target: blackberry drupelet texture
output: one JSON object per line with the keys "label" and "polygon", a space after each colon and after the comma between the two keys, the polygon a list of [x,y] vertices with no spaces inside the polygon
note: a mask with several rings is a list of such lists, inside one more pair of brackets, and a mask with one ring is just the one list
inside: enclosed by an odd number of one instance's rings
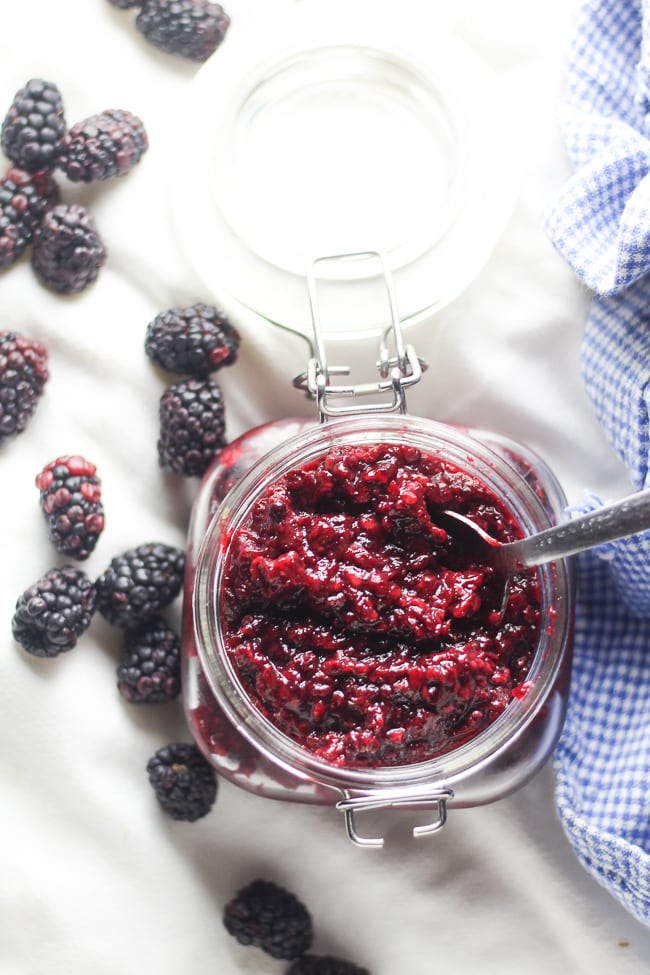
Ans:
{"label": "blackberry drupelet texture", "polygon": [[47,464],[35,479],[40,493],[40,505],[47,522],[49,537],[56,550],[69,557],[81,560],[86,559],[93,550],[104,527],[104,517],[99,479],[96,475],[96,466],[81,456],[65,455]]}
{"label": "blackberry drupelet texture", "polygon": [[0,445],[23,431],[34,411],[49,377],[48,368],[48,352],[43,344],[12,331],[0,331]]}
{"label": "blackberry drupelet texture", "polygon": [[92,582],[82,570],[72,566],[52,569],[19,597],[12,622],[13,636],[27,652],[39,657],[53,657],[72,649],[90,624],[96,606],[96,591]]}
{"label": "blackberry drupelet texture", "polygon": [[216,382],[210,379],[192,379],[168,387],[161,396],[159,408],[160,432],[158,443],[159,462],[161,467],[186,476],[203,476],[218,451],[225,445],[225,416],[223,396],[220,388]]}
{"label": "blackberry drupelet texture", "polygon": [[80,292],[95,280],[106,259],[106,251],[96,229],[92,216],[86,208],[78,204],[59,204],[50,209],[42,221],[35,229],[33,238],[32,267],[40,281],[55,292],[69,294]]}
{"label": "blackberry drupelet texture", "polygon": [[14,264],[32,240],[34,232],[49,206],[58,201],[58,187],[48,172],[42,172],[31,174],[17,168],[10,168],[0,182],[0,269],[6,268]]}
{"label": "blackberry drupelet texture", "polygon": [[142,7],[136,19],[136,27],[148,42],[168,53],[200,62],[207,60],[222,42],[230,24],[230,17],[219,4],[202,0],[143,0]]}
{"label": "blackberry drupelet texture", "polygon": [[304,953],[311,945],[313,935],[311,915],[295,895],[272,882],[257,879],[239,891],[224,909],[223,922],[228,932],[242,944],[259,947],[274,958],[292,960]]}
{"label": "blackberry drupelet texture", "polygon": [[105,571],[97,580],[97,609],[110,623],[123,628],[128,628],[155,616],[175,599],[182,586],[185,562],[185,555],[181,549],[161,543],[146,543],[116,556]]}
{"label": "blackberry drupelet texture", "polygon": [[223,367],[231,365],[236,361],[240,340],[239,333],[223,314],[216,308],[200,302],[190,307],[170,309],[157,315],[147,328],[145,340],[145,350],[150,360],[164,369],[182,375],[201,378]]}
{"label": "blackberry drupelet texture", "polygon": [[368,969],[360,967],[346,960],[332,956],[318,956],[306,954],[293,962],[287,971],[285,975],[370,975]]}
{"label": "blackberry drupelet texture", "polygon": [[92,116],[72,126],[65,136],[57,160],[57,165],[71,181],[88,183],[95,180],[104,180],[127,173],[138,163],[148,147],[148,137],[141,119],[128,111],[111,109]]}
{"label": "blackberry drupelet texture", "polygon": [[117,671],[117,686],[123,697],[131,703],[160,703],[172,700],[178,696],[180,689],[180,639],[171,627],[159,616],[125,631],[123,652]]}
{"label": "blackberry drupelet texture", "polygon": [[183,743],[170,743],[157,751],[149,760],[146,767],[150,783],[163,810],[174,819],[192,822],[207,815],[215,802],[217,791],[217,778],[213,769],[194,744]]}
{"label": "blackberry drupelet texture", "polygon": [[32,173],[52,166],[65,133],[65,122],[62,98],[56,84],[40,79],[32,79],[16,93],[13,102],[4,119],[0,134],[0,141],[5,154],[18,167]]}

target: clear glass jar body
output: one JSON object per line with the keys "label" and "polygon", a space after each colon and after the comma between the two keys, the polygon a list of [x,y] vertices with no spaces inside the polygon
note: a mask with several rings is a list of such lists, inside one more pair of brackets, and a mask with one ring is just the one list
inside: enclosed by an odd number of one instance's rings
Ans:
{"label": "clear glass jar body", "polygon": [[517,696],[491,725],[459,747],[427,761],[397,767],[361,768],[330,767],[281,733],[252,705],[227,659],[220,630],[218,606],[226,542],[266,485],[339,444],[405,443],[442,458],[478,477],[506,506],[525,535],[561,521],[566,500],[553,474],[535,454],[499,435],[401,415],[360,416],[323,424],[297,420],[280,421],[257,428],[224,449],[204,479],[195,504],[189,538],[183,626],[184,703],[189,726],[200,748],[222,776],[250,791],[271,798],[336,805],[345,812],[350,836],[359,840],[350,818],[352,809],[402,805],[436,808],[436,823],[427,832],[441,826],[448,807],[474,806],[499,799],[528,780],[548,759],[559,737],[564,719],[571,658],[574,595],[570,566],[563,561],[538,568],[542,613],[539,641],[526,682],[526,693]]}

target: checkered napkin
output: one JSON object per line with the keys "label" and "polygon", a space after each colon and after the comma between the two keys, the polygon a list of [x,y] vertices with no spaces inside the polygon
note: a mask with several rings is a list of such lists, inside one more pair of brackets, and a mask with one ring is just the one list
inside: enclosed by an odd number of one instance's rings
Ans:
{"label": "checkered napkin", "polygon": [[[649,486],[650,392],[650,0],[586,0],[579,14],[569,62],[567,89],[562,121],[574,172],[544,221],[553,243],[594,295],[583,343],[582,367],[585,386],[597,417],[612,444],[626,464],[636,489]],[[578,557],[579,596],[574,669],[566,725],[556,753],[557,807],[566,832],[582,864],[639,920],[650,925],[650,532]]]}

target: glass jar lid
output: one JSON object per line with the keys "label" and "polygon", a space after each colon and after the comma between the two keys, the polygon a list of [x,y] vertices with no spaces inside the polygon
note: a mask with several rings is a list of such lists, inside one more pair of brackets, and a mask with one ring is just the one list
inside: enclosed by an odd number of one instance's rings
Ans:
{"label": "glass jar lid", "polygon": [[[309,336],[312,328],[304,280],[313,260],[332,255],[379,251],[384,254],[394,278],[404,324],[422,319],[455,298],[483,266],[512,209],[515,183],[506,123],[489,69],[422,6],[409,2],[398,9],[382,0],[355,0],[355,4],[304,0],[298,5],[267,11],[263,18],[235,24],[221,50],[197,73],[185,115],[185,131],[176,142],[186,151],[191,144],[194,199],[188,196],[187,186],[172,179],[173,206],[182,246],[203,282],[218,301],[253,311],[257,317]],[[320,289],[326,313],[324,328],[329,338],[355,339],[381,331],[376,310],[376,265],[352,260],[331,262]]]}

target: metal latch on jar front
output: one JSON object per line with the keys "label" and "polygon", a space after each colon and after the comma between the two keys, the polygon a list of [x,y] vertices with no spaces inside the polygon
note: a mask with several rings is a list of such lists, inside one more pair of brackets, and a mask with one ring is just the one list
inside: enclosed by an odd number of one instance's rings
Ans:
{"label": "metal latch on jar front", "polygon": [[[307,278],[313,337],[307,371],[294,379],[294,386],[305,391],[316,402],[321,420],[360,413],[359,405],[349,401],[378,394],[381,398],[364,403],[363,412],[395,412],[406,413],[405,389],[419,382],[428,364],[416,355],[414,347],[404,342],[392,278],[384,255],[377,251],[358,252],[319,257],[312,262],[308,270]],[[376,365],[380,377],[376,382],[341,384],[332,383],[331,377],[351,374],[349,366],[329,366],[317,295],[316,266],[323,262],[357,260],[359,259],[375,259],[379,262],[388,300],[390,323],[381,334]]]}
{"label": "metal latch on jar front", "polygon": [[384,809],[426,809],[435,811],[435,817],[430,823],[414,827],[412,831],[414,837],[428,836],[440,830],[445,824],[447,817],[447,805],[454,795],[452,789],[443,789],[438,792],[408,795],[398,794],[389,795],[371,794],[352,796],[346,793],[345,798],[336,803],[336,808],[344,813],[347,833],[350,840],[358,846],[380,848],[384,845],[384,837],[367,837],[360,834],[355,826],[355,814]]}

